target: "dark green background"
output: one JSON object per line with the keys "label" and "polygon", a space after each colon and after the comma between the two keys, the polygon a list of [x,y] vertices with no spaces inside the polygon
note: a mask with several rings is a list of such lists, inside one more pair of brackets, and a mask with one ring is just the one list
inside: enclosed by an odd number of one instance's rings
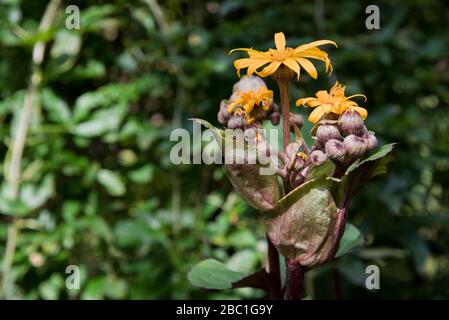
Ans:
{"label": "dark green background", "polygon": [[[370,182],[350,207],[349,221],[359,227],[367,238],[366,246],[328,266],[309,273],[306,279],[306,296],[315,299],[338,297],[349,299],[422,298],[440,299],[449,297],[449,218],[448,214],[449,156],[449,6],[442,1],[221,1],[217,2],[177,0],[159,1],[164,21],[157,21],[146,1],[64,1],[52,29],[44,34],[36,32],[47,1],[1,0],[0,6],[0,148],[2,163],[0,194],[0,260],[4,259],[8,225],[14,220],[24,224],[18,235],[11,276],[15,282],[3,295],[12,298],[91,298],[149,299],[162,298],[260,298],[264,293],[248,289],[214,292],[197,289],[189,284],[186,274],[195,263],[206,258],[214,258],[242,270],[254,270],[264,258],[264,233],[256,212],[245,204],[233,191],[220,166],[189,165],[173,166],[169,159],[169,135],[173,127],[191,128],[190,117],[199,117],[217,124],[216,117],[220,100],[228,97],[237,78],[232,62],[241,55],[227,56],[230,48],[251,47],[262,50],[273,46],[273,33],[283,31],[290,46],[318,39],[330,39],[340,44],[338,49],[327,47],[334,69],[333,77],[327,78],[320,63],[317,82],[304,74],[299,83],[292,83],[292,98],[310,96],[320,89],[328,89],[335,79],[348,86],[347,93],[364,93],[369,99],[364,105],[369,111],[367,124],[377,135],[381,143],[397,142],[396,161],[388,175]],[[23,160],[20,198],[12,204],[8,199],[5,173],[11,140],[32,70],[31,48],[39,40],[49,41],[42,69],[43,80],[33,112]],[[81,30],[72,32],[65,28],[65,6],[76,3],[81,8]],[[365,266],[377,264],[381,272],[381,290],[365,290]],[[71,263],[81,269],[81,290],[65,290],[65,269]],[[365,9],[368,4],[378,4],[381,16],[380,30],[367,30]],[[336,280],[340,283],[340,290],[331,289]],[[268,83],[278,97],[273,82]]]}

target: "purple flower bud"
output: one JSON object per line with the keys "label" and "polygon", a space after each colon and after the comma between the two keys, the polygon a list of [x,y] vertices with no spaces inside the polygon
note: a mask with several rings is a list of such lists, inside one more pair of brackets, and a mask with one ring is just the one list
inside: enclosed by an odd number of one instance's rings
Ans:
{"label": "purple flower bud", "polygon": [[374,134],[369,134],[364,137],[365,141],[365,144],[368,151],[370,151],[376,148],[378,141],[377,143],[377,139]]}
{"label": "purple flower bud", "polygon": [[290,158],[292,158],[294,157],[296,153],[298,153],[300,146],[298,143],[294,142],[288,144],[285,150],[286,155]]}
{"label": "purple flower bud", "polygon": [[310,155],[310,160],[313,165],[320,165],[324,163],[327,159],[327,155],[320,150],[314,150]]}
{"label": "purple flower bud", "polygon": [[298,114],[290,114],[290,124],[292,129],[294,124],[297,128],[302,128],[304,121],[302,116]]}
{"label": "purple flower bud", "polygon": [[222,100],[220,103],[219,111],[217,117],[219,122],[224,125],[228,122],[231,116],[228,111],[228,107],[226,101],[227,100]]}
{"label": "purple flower bud", "polygon": [[229,120],[227,125],[229,129],[236,129],[241,128],[243,129],[246,125],[246,120],[245,116],[241,115],[233,115]]}
{"label": "purple flower bud", "polygon": [[280,120],[280,116],[279,112],[273,112],[272,114],[271,112],[270,119],[272,124],[276,126],[277,125],[279,124]]}
{"label": "purple flower bud", "polygon": [[349,135],[344,139],[343,144],[349,156],[350,154],[351,158],[357,158],[362,156],[366,153],[367,149],[366,142],[364,138],[352,134],[350,135]]}
{"label": "purple flower bud", "polygon": [[335,139],[340,140],[341,136],[339,131],[337,127],[333,125],[321,125],[317,128],[316,133],[316,137],[318,142],[322,145],[324,145],[327,141],[331,139]]}
{"label": "purple flower bud", "polygon": [[344,145],[341,141],[334,139],[330,139],[332,140],[327,141],[325,145],[325,149],[327,156],[328,156],[332,159],[338,160],[339,161],[343,161],[344,158],[346,154],[346,149]]}
{"label": "purple flower bud", "polygon": [[262,78],[259,77],[254,75],[244,75],[246,76],[242,76],[238,82],[234,84],[233,88],[233,92],[246,92],[251,90],[255,92],[257,92],[258,91],[260,87],[266,87],[266,85]]}
{"label": "purple flower bud", "polygon": [[304,183],[305,179],[305,177],[301,174],[297,174],[296,176],[295,174],[294,180],[292,184],[293,187],[295,188],[303,183]]}
{"label": "purple flower bud", "polygon": [[353,134],[356,135],[360,135],[363,133],[363,129],[365,128],[364,122],[359,113],[353,110],[347,110],[340,116],[339,120],[339,124],[343,134],[346,136]]}
{"label": "purple flower bud", "polygon": [[305,164],[305,160],[300,156],[297,155],[295,158],[295,161],[293,165],[293,169],[294,171],[298,171],[303,168]]}

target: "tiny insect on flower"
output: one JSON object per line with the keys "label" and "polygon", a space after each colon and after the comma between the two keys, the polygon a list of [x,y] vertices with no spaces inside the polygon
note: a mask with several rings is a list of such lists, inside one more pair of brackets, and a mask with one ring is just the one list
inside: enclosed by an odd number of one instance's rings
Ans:
{"label": "tiny insect on flower", "polygon": [[[317,47],[326,44],[331,44],[337,47],[337,45],[334,41],[326,40],[320,40],[300,45],[295,48],[286,47],[286,41],[284,33],[280,32],[275,34],[274,38],[276,49],[268,49],[268,51],[258,51],[251,48],[239,48],[231,50],[230,53],[237,51],[246,51],[249,57],[236,60],[234,65],[240,77],[240,70],[247,68],[247,74],[250,75],[255,72],[262,77],[266,77],[276,72],[282,65],[293,71],[297,76],[298,81],[300,77],[301,66],[312,78],[316,79],[318,75],[316,68],[309,59],[315,59],[324,62],[326,67],[326,72],[332,73],[332,66],[327,53]],[[260,71],[256,71],[263,66],[266,66]]]}

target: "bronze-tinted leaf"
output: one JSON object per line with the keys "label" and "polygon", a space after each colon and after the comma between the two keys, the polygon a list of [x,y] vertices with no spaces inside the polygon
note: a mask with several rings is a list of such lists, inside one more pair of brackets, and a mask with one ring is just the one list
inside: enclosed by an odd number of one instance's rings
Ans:
{"label": "bronze-tinted leaf", "polygon": [[333,257],[336,245],[338,245],[338,233],[336,229],[339,224],[337,222],[338,209],[329,190],[335,182],[324,177],[307,182],[289,193],[278,202],[274,209],[267,212],[262,216],[269,236],[281,254],[290,260],[294,260],[299,262],[306,267],[312,267],[324,263]]}

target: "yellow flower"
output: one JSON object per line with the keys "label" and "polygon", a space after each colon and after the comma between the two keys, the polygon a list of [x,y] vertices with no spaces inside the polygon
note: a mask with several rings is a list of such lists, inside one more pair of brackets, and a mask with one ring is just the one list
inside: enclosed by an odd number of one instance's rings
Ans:
{"label": "yellow flower", "polygon": [[[316,59],[324,62],[326,66],[326,73],[330,67],[330,74],[332,71],[332,66],[327,53],[316,47],[326,44],[332,44],[337,47],[335,42],[328,40],[321,40],[301,45],[295,48],[286,47],[286,42],[284,33],[280,32],[275,34],[274,38],[276,49],[270,49],[265,52],[258,51],[251,48],[239,48],[231,50],[230,53],[237,51],[246,51],[249,57],[236,60],[234,65],[240,77],[240,69],[247,68],[247,74],[250,75],[255,72],[263,78],[272,74],[282,65],[286,66],[297,74],[297,80],[299,80],[301,67],[316,80],[317,76],[317,71],[313,64],[308,59]],[[269,65],[259,72],[256,70],[267,64]]]}
{"label": "yellow flower", "polygon": [[250,114],[256,106],[262,106],[263,110],[268,110],[270,106],[271,102],[273,98],[273,91],[269,90],[265,86],[260,86],[257,92],[251,90],[238,92],[236,98],[232,99],[228,107],[228,113],[235,113],[239,114],[244,113],[247,117],[248,122],[252,120]]}
{"label": "yellow flower", "polygon": [[298,99],[296,102],[296,106],[306,105],[311,108],[315,108],[309,116],[308,120],[314,123],[318,122],[324,115],[331,114],[339,115],[348,110],[353,110],[359,113],[364,121],[367,117],[368,113],[366,109],[359,107],[355,101],[349,100],[357,96],[361,96],[364,97],[366,102],[366,96],[359,94],[352,95],[348,97],[345,96],[345,87],[336,82],[329,92],[325,90],[321,90],[316,93],[316,98],[312,97]]}

